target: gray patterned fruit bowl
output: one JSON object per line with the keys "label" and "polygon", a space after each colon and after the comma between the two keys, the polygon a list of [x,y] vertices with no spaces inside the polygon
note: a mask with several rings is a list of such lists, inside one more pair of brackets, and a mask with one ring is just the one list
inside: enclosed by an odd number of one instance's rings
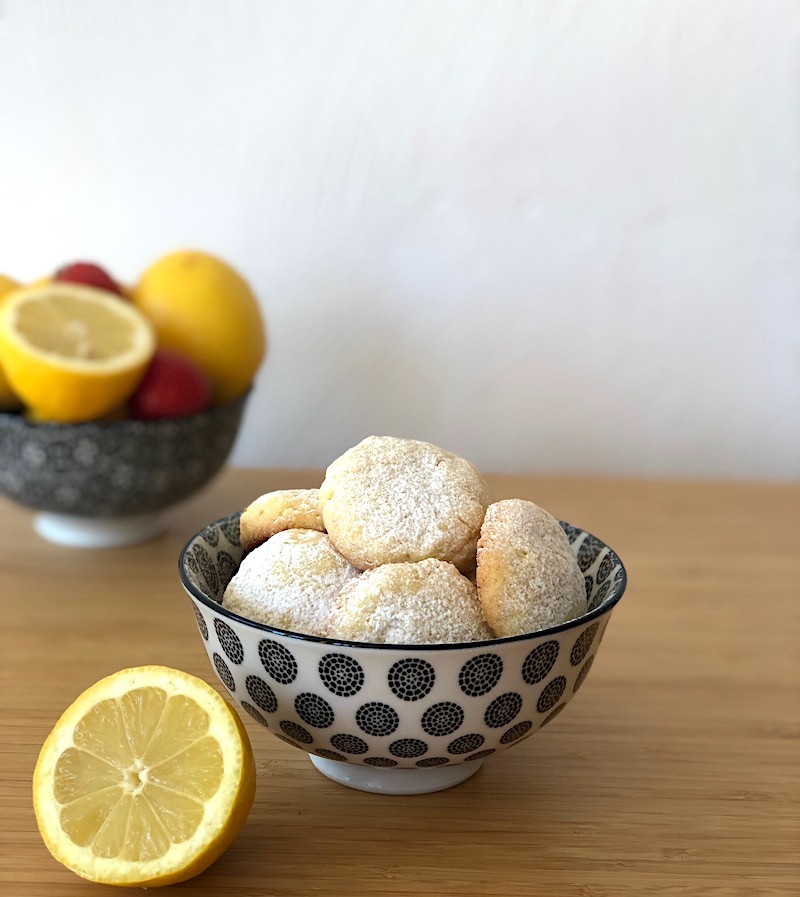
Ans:
{"label": "gray patterned fruit bowl", "polygon": [[440,645],[383,645],[324,639],[278,629],[242,618],[220,604],[225,588],[242,560],[238,513],[211,523],[189,540],[179,558],[179,578],[192,603],[201,639],[214,670],[236,704],[276,737],[308,753],[314,766],[327,777],[355,789],[393,794],[425,793],[451,787],[469,778],[489,756],[520,743],[555,718],[579,690],[591,668],[613,610],[626,588],[626,571],[615,553],[592,534],[562,522],[585,578],[590,610],[584,616],[554,628],[525,635],[480,642]]}
{"label": "gray patterned fruit bowl", "polygon": [[238,433],[248,395],[193,415],[156,421],[128,420],[71,424],[32,423],[18,413],[0,413],[0,492],[20,504],[36,511],[34,526],[44,538],[64,544],[95,547],[128,544],[151,537],[165,528],[162,511],[196,493],[218,473],[230,453]]}

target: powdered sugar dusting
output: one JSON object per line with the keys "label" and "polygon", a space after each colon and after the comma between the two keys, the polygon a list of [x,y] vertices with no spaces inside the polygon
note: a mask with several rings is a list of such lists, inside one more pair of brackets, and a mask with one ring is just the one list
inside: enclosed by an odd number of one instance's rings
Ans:
{"label": "powdered sugar dusting", "polygon": [[250,551],[280,531],[297,528],[324,531],[319,500],[319,489],[288,489],[274,491],[260,496],[248,505],[242,512],[240,519],[240,536],[242,544],[246,551]]}
{"label": "powdered sugar dusting", "polygon": [[222,604],[230,610],[258,622],[284,629],[314,635],[324,635],[340,591],[349,580],[359,575],[359,571],[337,552],[327,535],[313,530],[289,529],[278,533],[244,557],[238,570],[225,590]]}
{"label": "powdered sugar dusting", "polygon": [[451,564],[433,559],[423,561],[387,564],[368,571],[344,586],[327,630],[330,637],[369,642],[401,644],[435,644],[490,639],[492,635],[483,618],[475,587]]}
{"label": "powdered sugar dusting", "polygon": [[487,510],[478,545],[477,586],[486,618],[496,635],[503,636],[520,634],[554,626],[579,616],[588,610],[583,577],[568,540],[557,520],[533,502],[516,499],[509,499],[491,504]]}
{"label": "powdered sugar dusting", "polygon": [[346,452],[329,466],[319,494],[324,524],[337,548],[357,566],[365,570],[382,564],[436,558],[452,562],[462,570],[469,570],[473,564],[478,535],[488,501],[486,485],[477,470],[464,459],[428,443],[407,439],[371,436]]}

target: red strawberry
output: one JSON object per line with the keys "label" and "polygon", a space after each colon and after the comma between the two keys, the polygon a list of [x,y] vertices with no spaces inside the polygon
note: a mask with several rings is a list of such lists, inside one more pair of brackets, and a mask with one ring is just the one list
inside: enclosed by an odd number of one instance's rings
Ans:
{"label": "red strawberry", "polygon": [[89,286],[124,296],[121,288],[102,267],[90,262],[75,262],[62,267],[56,272],[54,280]]}
{"label": "red strawberry", "polygon": [[149,420],[185,416],[205,410],[211,403],[211,385],[206,375],[188,358],[175,351],[157,350],[136,390],[129,400],[130,413],[134,418]]}

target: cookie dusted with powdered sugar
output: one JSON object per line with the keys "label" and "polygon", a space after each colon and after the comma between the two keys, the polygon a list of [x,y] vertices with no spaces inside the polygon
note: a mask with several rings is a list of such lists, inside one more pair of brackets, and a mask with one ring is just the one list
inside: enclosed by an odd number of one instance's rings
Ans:
{"label": "cookie dusted with powdered sugar", "polygon": [[225,591],[222,604],[229,610],[251,620],[280,628],[312,635],[324,635],[339,594],[347,582],[359,575],[359,571],[337,552],[326,534],[307,529],[289,529],[278,533],[246,555]]}
{"label": "cookie dusted with powdered sugar", "polygon": [[429,443],[403,438],[371,436],[347,451],[329,466],[320,489],[320,500],[324,525],[334,545],[356,567],[366,570],[390,563],[413,562],[433,558],[452,563],[465,573],[474,569],[477,541],[488,502],[486,485],[477,470],[466,460]]}
{"label": "cookie dusted with powdered sugar", "polygon": [[389,644],[429,644],[477,641],[492,638],[492,634],[485,622],[474,585],[450,563],[432,559],[417,562],[391,563],[375,568],[348,582],[341,591],[326,632],[329,637],[365,642]]}
{"label": "cookie dusted with powdered sugar", "polygon": [[318,489],[289,489],[273,491],[258,497],[243,510],[240,516],[240,542],[247,553],[279,532],[291,529],[309,529],[324,532],[324,525],[322,520]]}
{"label": "cookie dusted with powdered sugar", "polygon": [[486,512],[478,544],[476,581],[480,600],[486,620],[496,636],[501,637],[528,633],[558,625],[586,613],[587,605],[584,579],[566,536],[557,520],[531,501],[509,499],[490,504]]}

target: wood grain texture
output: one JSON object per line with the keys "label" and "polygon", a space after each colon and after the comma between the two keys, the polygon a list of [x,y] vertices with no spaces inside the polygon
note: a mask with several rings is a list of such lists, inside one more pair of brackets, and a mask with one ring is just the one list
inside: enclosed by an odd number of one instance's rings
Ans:
{"label": "wood grain texture", "polygon": [[[258,790],[252,814],[238,840],[215,866],[189,884],[165,889],[200,895],[303,897],[310,895],[519,895],[707,897],[797,894],[800,881],[800,486],[547,478],[489,477],[493,498],[517,496],[535,500],[561,517],[595,532],[619,552],[629,571],[629,589],[616,610],[590,678],[567,712],[541,733],[487,762],[476,776],[450,791],[411,797],[378,796],[345,789],[321,776],[303,755],[246,720],[258,764]],[[42,542],[31,529],[31,513],[0,501],[0,727],[0,893],[23,897],[70,897],[120,892],[82,881],[50,858],[37,833],[30,800],[30,782],[39,747],[60,713],[84,688],[108,673],[130,665],[164,662],[217,684],[177,577],[177,553],[193,531],[270,489],[318,485],[319,473],[228,470],[202,494],[173,512],[169,534],[137,547],[94,551],[62,548]]]}

